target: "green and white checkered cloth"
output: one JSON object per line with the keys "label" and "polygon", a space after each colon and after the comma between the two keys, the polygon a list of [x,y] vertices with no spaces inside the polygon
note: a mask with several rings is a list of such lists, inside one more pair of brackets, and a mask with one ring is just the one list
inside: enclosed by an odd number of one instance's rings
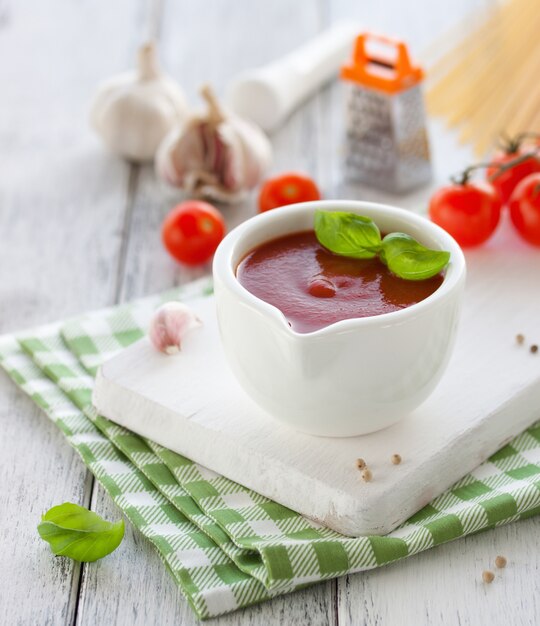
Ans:
{"label": "green and white checkered cloth", "polygon": [[211,284],[206,280],[153,297],[12,336],[0,337],[0,363],[11,378],[52,418],[128,519],[153,543],[198,616],[204,620],[322,580],[383,565],[462,536],[540,513],[540,422],[534,425],[387,536],[349,538],[311,522],[302,516],[98,415],[90,403],[94,376],[101,363],[144,335],[152,312],[162,301],[211,294]]}

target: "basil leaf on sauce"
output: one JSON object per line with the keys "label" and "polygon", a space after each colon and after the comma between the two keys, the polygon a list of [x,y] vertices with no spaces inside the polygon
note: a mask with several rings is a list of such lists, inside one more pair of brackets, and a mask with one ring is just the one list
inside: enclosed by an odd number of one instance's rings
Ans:
{"label": "basil leaf on sauce", "polygon": [[117,522],[108,522],[95,513],[76,504],[67,502],[49,509],[42,517],[42,521],[37,528],[41,538],[49,543],[54,554],[60,556],[66,556],[80,562],[93,562],[107,555],[116,549],[122,541],[124,534],[124,522],[122,518]]}
{"label": "basil leaf on sauce", "polygon": [[314,229],[319,243],[332,252],[343,256],[361,259],[369,259],[375,257],[381,247],[381,236],[377,225],[369,218],[351,213],[335,211],[323,211],[319,210],[315,212]]}
{"label": "basil leaf on sauce", "polygon": [[380,256],[381,261],[385,264],[392,273],[401,278],[408,280],[423,280],[433,277],[446,267],[450,259],[450,253],[445,251],[433,250],[425,247],[408,235],[403,233],[391,233],[383,238]]}

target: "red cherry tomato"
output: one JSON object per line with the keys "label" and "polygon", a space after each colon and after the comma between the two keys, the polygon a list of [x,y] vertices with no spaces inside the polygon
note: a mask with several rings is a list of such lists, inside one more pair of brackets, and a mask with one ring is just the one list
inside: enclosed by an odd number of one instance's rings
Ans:
{"label": "red cherry tomato", "polygon": [[500,219],[501,207],[501,202],[498,192],[489,184],[482,182],[468,182],[464,184],[454,184],[442,188],[433,195],[430,202],[429,213],[432,220],[452,235],[461,246],[465,247],[479,245],[488,239],[494,231]]}
{"label": "red cherry tomato", "polygon": [[[503,204],[508,203],[511,195],[519,182],[531,174],[540,172],[540,160],[532,156],[531,157],[503,172],[497,177],[498,167],[489,167],[486,172],[486,177],[500,194]],[[516,151],[499,151],[495,153],[490,162],[500,165],[504,165],[532,151],[534,147],[524,145]]]}
{"label": "red cherry tomato", "polygon": [[261,189],[259,196],[259,211],[263,212],[286,205],[303,202],[318,200],[322,197],[316,183],[306,175],[290,172],[266,180]]}
{"label": "red cherry tomato", "polygon": [[520,182],[515,189],[510,199],[509,206],[511,219],[519,234],[528,242],[536,246],[540,246],[540,172],[527,177]]}
{"label": "red cherry tomato", "polygon": [[173,258],[187,265],[196,265],[204,263],[211,258],[225,234],[225,224],[221,213],[209,203],[200,201],[190,200],[177,205],[166,217],[162,226],[162,239],[166,248]]}

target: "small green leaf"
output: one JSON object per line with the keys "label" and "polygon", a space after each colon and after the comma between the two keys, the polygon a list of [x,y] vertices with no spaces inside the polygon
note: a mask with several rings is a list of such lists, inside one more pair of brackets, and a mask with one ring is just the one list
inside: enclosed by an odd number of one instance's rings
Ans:
{"label": "small green leaf", "polygon": [[386,264],[390,271],[399,277],[408,280],[423,280],[433,277],[445,268],[450,259],[450,253],[445,251],[433,250],[423,246],[407,234],[401,233],[392,233],[384,237],[380,257],[381,261]]}
{"label": "small green leaf", "polygon": [[332,252],[339,255],[361,259],[374,258],[381,248],[381,236],[377,225],[369,218],[352,213],[333,211],[324,211],[318,210],[315,214],[314,228],[319,243]]}
{"label": "small green leaf", "polygon": [[124,533],[124,522],[122,518],[117,522],[108,522],[95,513],[76,504],[67,502],[49,509],[42,517],[42,522],[37,526],[40,537],[49,543],[54,554],[60,556],[66,556],[80,562],[92,562],[104,557],[116,549],[123,539]]}

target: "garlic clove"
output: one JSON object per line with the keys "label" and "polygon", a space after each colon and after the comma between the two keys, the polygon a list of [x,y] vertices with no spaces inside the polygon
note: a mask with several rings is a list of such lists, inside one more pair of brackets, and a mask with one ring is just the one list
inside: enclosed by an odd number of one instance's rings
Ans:
{"label": "garlic clove", "polygon": [[228,112],[221,107],[210,88],[206,86],[200,91],[207,104],[207,111],[205,115],[194,116],[182,126],[169,133],[160,146],[156,158],[156,169],[158,176],[170,184],[182,188],[191,195],[226,202],[234,202],[242,198],[247,191],[255,187],[262,179],[271,162],[271,146],[269,140],[257,126]]}
{"label": "garlic clove", "polygon": [[176,301],[171,301],[162,305],[157,309],[152,318],[148,334],[152,345],[158,350],[167,354],[175,354],[181,349],[181,345],[184,338],[188,333],[202,325],[201,320],[195,315],[191,309],[184,304]]}
{"label": "garlic clove", "polygon": [[155,45],[150,43],[140,47],[137,70],[112,77],[99,87],[93,102],[90,115],[92,125],[109,148],[115,153],[131,161],[140,162],[152,160],[163,138],[175,127],[187,119],[188,109],[183,93],[174,81],[161,71],[158,64]]}
{"label": "garlic clove", "polygon": [[[250,189],[256,187],[263,178],[271,163],[272,155],[271,146],[265,135],[260,132],[253,133],[254,124],[247,120],[234,116],[232,120],[239,137],[242,139],[241,144],[244,151],[244,185]],[[255,153],[258,158],[250,158],[249,152]]]}

